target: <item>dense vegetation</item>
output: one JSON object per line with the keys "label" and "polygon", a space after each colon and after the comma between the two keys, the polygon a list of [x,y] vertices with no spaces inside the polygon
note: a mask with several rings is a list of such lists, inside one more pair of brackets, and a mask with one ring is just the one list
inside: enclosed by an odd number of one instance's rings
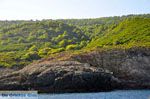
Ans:
{"label": "dense vegetation", "polygon": [[34,60],[36,60],[50,55],[64,51],[75,50],[73,51],[79,50],[83,50],[81,49],[87,50],[95,48],[116,47],[123,47],[127,48],[130,47],[139,46],[150,47],[150,14],[147,14],[143,15],[131,15],[119,17],[109,17],[93,19],[77,19],[57,20],[53,20],[31,21],[33,20],[27,21],[0,21],[0,66],[3,67],[22,66],[26,65]]}
{"label": "dense vegetation", "polygon": [[101,47],[99,48],[109,46],[113,47],[115,46],[128,47],[143,46],[141,47],[146,46],[146,47],[150,46],[150,18],[132,18],[130,19],[126,19],[119,23],[116,27],[110,28],[109,29],[111,30],[107,30],[110,32],[107,32],[102,36],[97,37],[96,39],[92,40],[88,46],[89,48],[94,47]]}

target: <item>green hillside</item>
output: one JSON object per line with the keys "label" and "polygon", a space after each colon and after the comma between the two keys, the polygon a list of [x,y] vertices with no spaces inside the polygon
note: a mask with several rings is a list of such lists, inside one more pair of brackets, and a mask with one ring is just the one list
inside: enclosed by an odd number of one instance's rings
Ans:
{"label": "green hillside", "polygon": [[53,20],[31,21],[33,20],[27,21],[0,21],[0,67],[15,67],[24,66],[32,62],[32,61],[40,59],[44,57],[47,57],[53,54],[65,51],[73,50],[74,52],[79,51],[89,50],[97,48],[101,48],[101,49],[110,47],[112,48],[119,47],[123,48],[136,47],[134,46],[141,47],[139,46],[146,47],[150,47],[150,14],[146,14],[142,15],[131,15],[119,17],[109,17],[93,19],[75,19],[57,20]]}
{"label": "green hillside", "polygon": [[0,31],[0,66],[8,66],[25,65],[29,63],[30,61],[39,59],[47,55],[63,51],[68,50],[75,50],[80,49],[85,46],[86,46],[86,41],[88,41],[88,37],[79,29],[75,26],[64,24],[65,23],[54,21],[49,20],[45,21],[28,21],[14,24],[14,22],[12,23],[10,22],[5,25],[1,26]]}
{"label": "green hillside", "polygon": [[144,46],[149,47],[150,45],[150,18],[140,18],[136,17],[138,18],[132,18],[126,19],[122,22],[118,24],[115,28],[108,31],[102,36],[101,35],[95,39],[91,41],[91,42],[87,47],[91,48],[92,47],[97,47],[114,46],[132,47],[137,46]]}

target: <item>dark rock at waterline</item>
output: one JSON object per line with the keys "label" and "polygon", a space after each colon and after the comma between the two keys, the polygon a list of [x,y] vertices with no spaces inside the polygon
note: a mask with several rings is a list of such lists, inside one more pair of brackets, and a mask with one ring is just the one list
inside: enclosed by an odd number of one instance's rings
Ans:
{"label": "dark rock at waterline", "polygon": [[29,65],[18,71],[15,71],[6,75],[0,76],[0,90],[37,90],[41,92],[78,92],[87,91],[85,92],[92,91],[104,91],[110,90],[117,86],[119,84],[119,80],[112,75],[109,71],[106,72],[102,69],[90,66],[86,64],[75,61],[58,61],[56,62],[48,62],[33,64]]}

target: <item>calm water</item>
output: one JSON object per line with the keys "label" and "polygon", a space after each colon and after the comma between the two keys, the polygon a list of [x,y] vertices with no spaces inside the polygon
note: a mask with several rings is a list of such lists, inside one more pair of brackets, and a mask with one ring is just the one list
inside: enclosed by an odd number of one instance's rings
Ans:
{"label": "calm water", "polygon": [[118,91],[107,92],[91,93],[79,93],[63,94],[41,94],[39,95],[39,99],[150,99],[150,90],[122,90]]}

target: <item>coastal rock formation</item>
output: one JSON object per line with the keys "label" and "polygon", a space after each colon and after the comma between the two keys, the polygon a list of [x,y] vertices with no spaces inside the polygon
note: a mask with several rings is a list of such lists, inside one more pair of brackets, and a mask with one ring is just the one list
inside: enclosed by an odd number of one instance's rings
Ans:
{"label": "coastal rock formation", "polygon": [[113,76],[112,75],[109,71],[105,72],[103,69],[99,68],[93,67],[86,63],[82,63],[75,61],[62,61],[50,62],[46,61],[48,62],[43,62],[35,64],[35,63],[25,67],[24,68],[20,70],[6,75],[0,76],[0,90],[37,90],[40,92],[82,92],[87,91],[85,92],[92,91],[107,91],[112,89],[117,86],[118,83],[119,85],[119,80]]}
{"label": "coastal rock formation", "polygon": [[40,92],[79,92],[102,91],[107,91],[115,89],[129,89],[146,88],[150,88],[150,49],[142,48],[138,49],[134,48],[126,50],[119,50],[119,49],[107,51],[99,51],[99,50],[88,53],[77,55],[71,56],[70,59],[62,60],[52,59],[54,58],[45,59],[33,63],[19,70],[13,71],[14,70],[5,69],[1,69],[0,78],[0,90],[37,90]]}
{"label": "coastal rock formation", "polygon": [[[129,84],[129,86],[122,86],[122,87],[127,88],[132,88],[132,86],[135,88],[150,88],[150,49],[148,48],[131,48],[129,49],[116,49],[112,50],[100,51],[99,50],[88,53],[82,54],[83,55],[73,56],[72,58],[78,61],[88,63],[93,66],[97,67],[102,68],[105,70],[109,70],[109,71],[113,72],[113,75],[122,81],[122,85],[124,83],[127,85]],[[131,82],[131,86],[130,84]]]}

